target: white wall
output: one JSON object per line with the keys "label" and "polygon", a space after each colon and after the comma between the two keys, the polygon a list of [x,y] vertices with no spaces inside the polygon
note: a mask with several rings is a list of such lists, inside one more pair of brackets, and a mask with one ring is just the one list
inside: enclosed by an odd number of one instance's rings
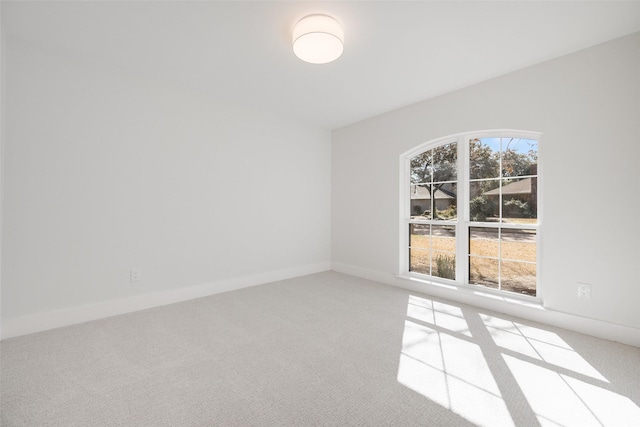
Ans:
{"label": "white wall", "polygon": [[[180,289],[189,289],[192,296],[330,268],[330,133],[262,112],[258,112],[202,94],[188,92],[71,59],[59,53],[44,52],[10,39],[7,50],[4,227],[2,286],[2,314],[7,336],[84,320],[121,311],[180,299]],[[129,282],[129,268],[141,267],[144,279],[135,285]],[[196,292],[193,286],[208,284]]]}
{"label": "white wall", "polygon": [[[640,298],[640,226],[629,221],[638,220],[640,207],[640,179],[638,162],[640,158],[640,32],[632,35],[361,122],[333,131],[332,168],[332,260],[333,268],[404,286],[402,281],[392,277],[398,273],[399,173],[399,155],[425,141],[461,132],[488,129],[517,129],[543,132],[541,144],[543,183],[543,214],[540,280],[546,311],[536,319],[550,319],[558,312],[574,314],[573,322],[579,329],[580,319],[588,318],[626,326],[626,335],[636,333],[636,346],[640,343],[640,317],[638,302]],[[577,281],[592,284],[592,300],[577,299]],[[602,197],[602,208],[594,208],[594,198]],[[509,310],[506,305],[488,304],[493,308]],[[479,298],[466,298],[467,302],[483,304]],[[437,290],[426,285],[422,288],[429,293]],[[456,292],[448,292],[445,296],[456,299]],[[605,326],[600,335],[608,334]]]}

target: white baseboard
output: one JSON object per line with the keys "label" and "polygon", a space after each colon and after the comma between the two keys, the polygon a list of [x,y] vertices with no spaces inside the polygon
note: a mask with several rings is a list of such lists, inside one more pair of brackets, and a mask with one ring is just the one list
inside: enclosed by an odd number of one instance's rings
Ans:
{"label": "white baseboard", "polygon": [[237,277],[214,282],[134,296],[125,298],[30,315],[15,318],[5,319],[2,323],[2,339],[14,337],[113,316],[193,299],[244,288],[330,270],[330,262],[314,264],[267,272],[248,276]]}
{"label": "white baseboard", "polygon": [[423,281],[401,278],[394,275],[382,272],[339,263],[331,263],[332,270],[409,290],[474,306],[569,330],[633,346],[640,347],[640,329],[629,326],[611,323],[604,321],[548,309],[537,303],[529,303],[516,300],[507,301],[503,298],[468,290],[462,290],[451,286],[431,284]]}

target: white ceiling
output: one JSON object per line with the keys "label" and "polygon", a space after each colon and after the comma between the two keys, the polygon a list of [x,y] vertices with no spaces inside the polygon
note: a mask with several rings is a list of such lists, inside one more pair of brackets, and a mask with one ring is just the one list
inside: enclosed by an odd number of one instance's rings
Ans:
{"label": "white ceiling", "polygon": [[[529,2],[442,1],[384,2],[241,2],[132,1],[106,2],[12,2],[2,1],[2,23],[9,40],[18,39],[147,77],[210,92],[225,99],[283,114],[320,127],[332,129],[513,71],[540,62],[640,30],[640,2],[581,2],[577,1]],[[294,56],[291,47],[291,30],[298,19],[310,13],[328,13],[341,21],[345,31],[345,50],[343,56],[333,63],[322,65],[305,64]]]}

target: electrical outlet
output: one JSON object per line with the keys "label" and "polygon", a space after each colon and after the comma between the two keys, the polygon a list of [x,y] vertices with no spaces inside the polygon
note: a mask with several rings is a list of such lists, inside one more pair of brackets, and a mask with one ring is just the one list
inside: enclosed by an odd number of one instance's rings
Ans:
{"label": "electrical outlet", "polygon": [[142,279],[142,272],[140,268],[131,268],[130,273],[130,281],[133,282],[141,281]]}
{"label": "electrical outlet", "polygon": [[582,283],[578,283],[578,298],[583,299],[591,299],[591,285]]}

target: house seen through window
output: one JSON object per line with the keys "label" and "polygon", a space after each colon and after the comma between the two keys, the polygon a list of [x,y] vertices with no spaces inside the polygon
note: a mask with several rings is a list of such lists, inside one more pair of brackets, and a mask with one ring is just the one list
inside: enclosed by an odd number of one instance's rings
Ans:
{"label": "house seen through window", "polygon": [[471,134],[453,137],[425,144],[403,156],[406,183],[403,225],[408,240],[403,244],[402,263],[409,274],[456,282],[463,285],[474,285],[536,297],[538,291],[537,244],[539,228],[538,221],[538,134],[496,132],[495,134]]}

